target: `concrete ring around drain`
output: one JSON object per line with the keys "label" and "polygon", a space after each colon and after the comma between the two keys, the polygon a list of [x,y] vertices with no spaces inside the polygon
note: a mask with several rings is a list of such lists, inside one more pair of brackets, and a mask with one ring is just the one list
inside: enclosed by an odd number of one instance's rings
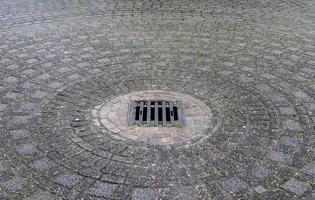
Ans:
{"label": "concrete ring around drain", "polygon": [[[198,138],[203,137],[207,135],[206,130],[212,127],[211,122],[212,115],[209,107],[203,102],[189,95],[180,93],[160,90],[149,90],[145,91],[133,92],[116,97],[110,101],[96,106],[92,113],[95,125],[104,127],[112,133],[113,137],[121,139],[128,139],[153,145],[168,145],[185,142]],[[137,101],[139,100],[157,100],[178,101],[182,101],[182,106],[185,126],[181,127],[151,127],[128,125],[128,115],[129,103],[132,101]]]}

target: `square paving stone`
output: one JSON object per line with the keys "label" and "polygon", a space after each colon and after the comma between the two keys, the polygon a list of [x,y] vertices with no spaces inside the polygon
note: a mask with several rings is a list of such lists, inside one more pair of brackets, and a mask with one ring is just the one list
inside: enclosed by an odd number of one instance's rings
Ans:
{"label": "square paving stone", "polygon": [[33,144],[23,144],[16,147],[16,149],[17,153],[21,155],[31,155],[37,152],[37,150]]}
{"label": "square paving stone", "polygon": [[199,199],[195,186],[183,187],[179,187],[181,186],[174,188],[171,189],[172,193],[174,199],[179,200],[195,200]]}
{"label": "square paving stone", "polygon": [[297,195],[303,195],[306,191],[311,189],[311,185],[308,183],[303,182],[299,181],[294,178],[291,178],[290,180],[285,183],[281,186],[282,188],[291,192],[292,192]]}
{"label": "square paving stone", "polygon": [[239,192],[246,189],[248,186],[245,182],[238,178],[231,178],[229,179],[228,179],[224,181],[223,181],[222,185],[225,190],[231,193],[234,193]]}
{"label": "square paving stone", "polygon": [[301,128],[300,123],[296,122],[292,120],[285,120],[287,121],[283,122],[283,128],[289,130],[293,130],[297,131],[301,130]]}
{"label": "square paving stone", "polygon": [[296,114],[295,110],[293,108],[289,107],[280,107],[279,110],[281,113],[281,114],[286,115],[292,115]]}
{"label": "square paving stone", "polygon": [[103,64],[108,63],[110,63],[110,60],[107,58],[101,58],[103,59],[98,59],[98,62]]}
{"label": "square paving stone", "polygon": [[112,184],[100,182],[97,182],[93,185],[95,186],[91,189],[90,194],[95,196],[104,198],[109,197],[110,197],[113,192],[115,191],[116,187],[117,186]]}
{"label": "square paving stone", "polygon": [[72,74],[66,77],[70,80],[74,80],[82,78],[82,76],[78,74]]}
{"label": "square paving stone", "polygon": [[0,104],[0,111],[4,111],[6,109],[7,105],[3,104]]}
{"label": "square paving stone", "polygon": [[31,200],[56,200],[60,198],[52,197],[54,196],[45,192],[41,192],[41,193],[36,194],[28,199]]}
{"label": "square paving stone", "polygon": [[17,178],[14,178],[3,183],[2,186],[2,187],[6,189],[6,191],[10,193],[14,193],[18,191],[23,189],[27,184],[27,182],[23,179],[19,177],[15,177]]}
{"label": "square paving stone", "polygon": [[19,80],[19,78],[12,76],[10,76],[4,80],[5,82],[10,83],[17,83]]}
{"label": "square paving stone", "polygon": [[50,74],[45,73],[43,74],[42,74],[36,78],[43,80],[47,80],[52,77]]}
{"label": "square paving stone", "polygon": [[8,169],[7,166],[6,162],[4,160],[0,160],[0,172],[3,172],[7,170]]}
{"label": "square paving stone", "polygon": [[282,136],[280,142],[281,140],[281,143],[288,146],[297,147],[299,143],[299,139],[295,136],[291,137],[286,136]]}
{"label": "square paving stone", "polygon": [[48,84],[48,88],[49,87],[53,89],[55,89],[61,87],[63,84],[57,81],[53,81],[55,82],[50,82],[52,83]]}
{"label": "square paving stone", "polygon": [[55,179],[55,182],[67,187],[67,188],[71,188],[78,184],[80,181],[82,177],[74,174],[65,174],[60,176]]}
{"label": "square paving stone", "polygon": [[302,170],[304,173],[311,175],[314,177],[315,177],[315,161],[314,161],[312,162],[311,162],[305,165]]}
{"label": "square paving stone", "polygon": [[29,112],[33,110],[33,108],[37,105],[33,103],[24,103],[26,104],[22,104],[20,108],[20,111]]}
{"label": "square paving stone", "polygon": [[261,194],[267,191],[264,187],[260,186],[256,186],[258,187],[254,187],[253,190],[259,194]]}
{"label": "square paving stone", "polygon": [[281,152],[273,151],[272,150],[269,154],[269,158],[274,161],[280,162],[281,163],[285,163],[289,164],[292,163],[293,160],[291,155],[285,154]]}
{"label": "square paving stone", "polygon": [[32,168],[37,170],[40,171],[46,171],[53,167],[54,165],[54,163],[47,158],[44,158],[37,160],[31,164],[31,166]]}
{"label": "square paving stone", "polygon": [[10,132],[10,138],[14,140],[17,140],[26,138],[30,137],[29,131],[24,129],[20,129],[22,130],[14,130]]}
{"label": "square paving stone", "polygon": [[258,166],[256,167],[251,170],[251,174],[255,177],[261,179],[267,177],[270,173],[270,172],[266,167],[262,166]]}
{"label": "square paving stone", "polygon": [[131,199],[134,200],[153,200],[158,199],[158,190],[149,188],[138,188],[133,191]]}
{"label": "square paving stone", "polygon": [[38,60],[34,58],[32,58],[25,61],[29,64],[32,64],[38,62]]}
{"label": "square paving stone", "polygon": [[19,93],[13,92],[8,92],[4,97],[6,98],[15,100],[21,98],[23,95]]}
{"label": "square paving stone", "polygon": [[24,124],[28,122],[29,116],[14,116],[11,121],[13,122],[13,124],[17,125]]}
{"label": "square paving stone", "polygon": [[49,93],[39,90],[35,91],[31,96],[31,97],[36,98],[43,98],[44,97]]}

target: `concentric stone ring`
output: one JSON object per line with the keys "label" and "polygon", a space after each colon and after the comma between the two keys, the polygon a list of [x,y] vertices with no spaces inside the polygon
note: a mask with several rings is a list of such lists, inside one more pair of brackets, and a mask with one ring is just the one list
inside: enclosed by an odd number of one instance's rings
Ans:
{"label": "concentric stone ring", "polygon": [[[280,1],[258,0],[246,1],[192,0],[170,1],[73,0],[53,1],[1,0],[0,8],[0,199],[87,199],[139,200],[168,199],[188,200],[203,199],[315,199],[315,145],[315,84],[314,1],[292,0]],[[160,121],[160,117],[153,124],[129,123],[128,106],[136,102],[148,105],[148,101],[162,102],[171,110],[171,103],[183,102],[184,124]]]}

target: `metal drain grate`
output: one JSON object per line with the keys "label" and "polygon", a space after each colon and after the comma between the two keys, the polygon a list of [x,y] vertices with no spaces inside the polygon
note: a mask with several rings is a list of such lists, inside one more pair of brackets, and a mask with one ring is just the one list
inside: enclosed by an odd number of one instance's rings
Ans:
{"label": "metal drain grate", "polygon": [[130,107],[128,115],[128,121],[129,125],[138,125],[142,126],[145,125],[149,127],[154,126],[163,126],[183,127],[183,115],[181,103],[180,101],[163,101],[165,100],[157,101],[150,101],[142,100],[140,101],[133,101],[130,103]]}

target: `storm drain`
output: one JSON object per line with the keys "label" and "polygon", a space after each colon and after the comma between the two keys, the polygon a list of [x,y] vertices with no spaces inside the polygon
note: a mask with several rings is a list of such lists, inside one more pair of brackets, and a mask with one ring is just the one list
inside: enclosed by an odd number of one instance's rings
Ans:
{"label": "storm drain", "polygon": [[151,127],[153,126],[174,127],[183,127],[183,115],[181,103],[180,101],[163,101],[165,100],[157,101],[152,101],[142,100],[140,101],[131,101],[128,116],[128,121],[129,125],[135,125]]}

